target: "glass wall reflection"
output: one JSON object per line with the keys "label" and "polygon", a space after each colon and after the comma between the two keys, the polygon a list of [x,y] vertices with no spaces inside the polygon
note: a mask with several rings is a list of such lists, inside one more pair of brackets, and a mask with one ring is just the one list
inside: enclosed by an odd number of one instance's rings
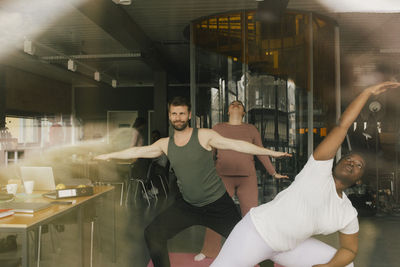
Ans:
{"label": "glass wall reflection", "polygon": [[[334,31],[336,25],[334,21],[319,14],[288,10],[278,22],[271,23],[256,20],[255,10],[247,10],[213,15],[193,21],[193,38],[196,51],[194,61],[196,72],[196,113],[199,126],[211,128],[215,124],[228,120],[227,110],[229,103],[236,99],[245,103],[247,114],[244,120],[255,125],[261,133],[264,146],[294,153],[295,157],[289,166],[282,166],[282,170],[295,173],[306,161],[308,156],[307,152],[308,120],[313,117],[314,148],[321,141],[327,129],[335,124],[335,100]],[[313,114],[309,114],[307,105],[313,105]],[[312,86],[312,103],[309,103],[309,93]]]}

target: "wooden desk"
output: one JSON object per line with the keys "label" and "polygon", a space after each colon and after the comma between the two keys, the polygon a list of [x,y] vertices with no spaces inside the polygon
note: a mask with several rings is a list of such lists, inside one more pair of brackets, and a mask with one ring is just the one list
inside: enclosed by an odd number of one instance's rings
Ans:
{"label": "wooden desk", "polygon": [[[78,231],[81,238],[78,243],[81,253],[80,263],[76,266],[84,266],[83,239],[83,222],[84,218],[83,209],[85,205],[109,194],[113,193],[114,187],[110,186],[94,186],[94,194],[91,196],[62,199],[59,201],[68,201],[75,200],[75,203],[67,205],[54,204],[47,208],[36,212],[32,215],[25,216],[16,214],[11,216],[0,219],[0,232],[15,233],[22,237],[22,266],[25,267],[29,266],[29,248],[28,231],[38,229],[37,252],[37,266],[40,266],[40,252],[41,246],[40,241],[41,229],[42,225],[47,224],[65,214],[74,210],[77,211],[78,217]],[[114,200],[112,197],[112,208],[110,216],[113,216],[112,224],[113,230],[113,261],[115,261],[115,244],[116,240],[115,233],[115,207]],[[27,199],[25,202],[51,202],[56,200],[42,197]],[[36,193],[45,193],[43,192],[33,192]]]}

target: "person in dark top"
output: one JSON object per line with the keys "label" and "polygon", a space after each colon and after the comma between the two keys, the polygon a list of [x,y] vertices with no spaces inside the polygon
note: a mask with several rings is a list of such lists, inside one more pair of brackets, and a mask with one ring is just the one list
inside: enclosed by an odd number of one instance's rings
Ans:
{"label": "person in dark top", "polygon": [[191,117],[190,104],[187,100],[181,97],[176,97],[168,105],[170,122],[175,130],[173,136],[166,138],[162,138],[149,146],[135,147],[112,153],[96,156],[98,160],[145,158],[153,158],[165,154],[169,158],[171,166],[175,172],[180,193],[174,203],[155,218],[145,230],[145,239],[150,252],[151,258],[155,267],[163,267],[170,266],[167,247],[167,241],[181,231],[193,225],[202,225],[210,228],[225,237],[226,237],[240,219],[240,215],[233,202],[229,196],[221,179],[217,174],[214,164],[212,149],[229,149],[245,153],[260,155],[268,155],[274,157],[291,156],[287,153],[270,150],[244,141],[231,139],[223,137],[211,129],[198,129],[189,127],[189,121]]}

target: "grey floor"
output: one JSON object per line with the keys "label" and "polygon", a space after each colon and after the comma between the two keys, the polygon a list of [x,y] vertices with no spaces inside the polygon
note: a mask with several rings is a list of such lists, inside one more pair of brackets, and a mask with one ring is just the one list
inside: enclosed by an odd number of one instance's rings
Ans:
{"label": "grey floor", "polygon": [[[158,213],[173,201],[174,188],[167,199],[160,193],[159,201],[151,200],[150,208],[139,194],[135,202],[131,197],[127,205],[119,206],[119,190],[116,189],[114,202],[116,210],[116,261],[112,262],[112,246],[113,242],[112,231],[112,224],[114,218],[108,209],[103,209],[105,203],[100,203],[96,209],[98,216],[95,226],[94,253],[93,266],[146,267],[149,259],[143,236],[143,229],[152,219]],[[381,217],[376,216],[360,218],[360,232],[359,253],[355,261],[355,266],[366,267],[372,266],[377,267],[400,266],[400,218],[392,215],[386,215]],[[50,225],[48,232],[42,235],[42,253],[40,266],[55,266],[60,267],[65,266],[70,267],[79,266],[79,258],[81,253],[77,244],[79,237],[77,225],[70,219],[65,219],[65,222],[59,221],[55,224],[62,224],[64,229]],[[196,226],[184,231],[169,241],[169,250],[175,252],[197,252],[201,249],[204,227]],[[0,253],[0,267],[17,266],[19,250]],[[85,266],[90,266],[89,258],[90,230],[90,225],[87,221],[83,228],[85,244],[84,248],[85,254]],[[338,245],[337,235],[333,234],[329,236],[319,236],[318,238],[334,246]],[[37,266],[37,260],[33,252],[29,266]],[[270,262],[263,262],[262,267],[272,266]],[[32,243],[35,238],[32,234]]]}

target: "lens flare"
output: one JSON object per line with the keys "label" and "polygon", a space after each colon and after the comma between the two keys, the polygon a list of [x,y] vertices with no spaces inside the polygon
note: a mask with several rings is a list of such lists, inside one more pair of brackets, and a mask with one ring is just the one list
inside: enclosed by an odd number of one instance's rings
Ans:
{"label": "lens flare", "polygon": [[0,52],[0,59],[8,55],[16,49],[23,50],[24,40],[34,40],[39,35],[48,29],[52,24],[62,17],[66,15],[74,9],[73,5],[81,4],[87,0],[72,0],[68,1],[60,0],[37,0],[33,1],[19,0],[5,0],[0,2],[0,44],[2,48]]}
{"label": "lens flare", "polygon": [[395,13],[400,11],[400,2],[397,0],[350,0],[352,1],[346,0],[334,0],[336,1],[328,0],[318,0],[319,3],[324,6],[327,7],[330,12],[368,12],[391,13]]}

